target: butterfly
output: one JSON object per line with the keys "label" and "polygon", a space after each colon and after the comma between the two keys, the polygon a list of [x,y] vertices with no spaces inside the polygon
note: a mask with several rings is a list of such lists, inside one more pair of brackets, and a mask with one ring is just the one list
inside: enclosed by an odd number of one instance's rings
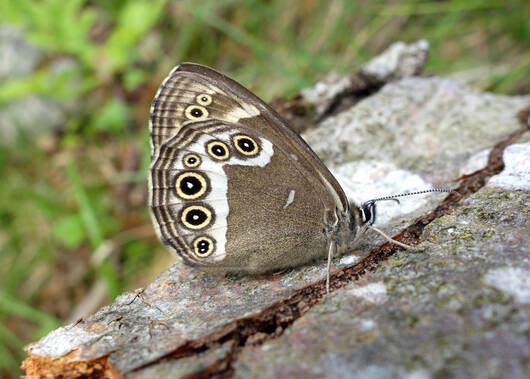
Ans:
{"label": "butterfly", "polygon": [[381,200],[396,199],[392,197],[371,200],[359,206],[348,199],[340,185],[328,169],[300,136],[291,130],[282,117],[263,101],[240,84],[213,69],[198,64],[184,63],[174,68],[158,89],[150,109],[151,166],[149,172],[149,204],[154,226],[161,241],[177,254],[185,264],[211,270],[240,271],[251,273],[265,273],[302,265],[328,255],[328,283],[329,279],[329,262],[332,254],[345,252],[353,246],[363,227],[372,225],[376,215],[375,202]]}

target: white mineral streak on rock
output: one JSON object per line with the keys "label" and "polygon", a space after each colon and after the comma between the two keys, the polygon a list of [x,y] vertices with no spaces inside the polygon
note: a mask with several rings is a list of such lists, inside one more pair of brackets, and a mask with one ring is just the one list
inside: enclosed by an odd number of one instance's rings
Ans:
{"label": "white mineral streak on rock", "polygon": [[486,186],[491,187],[502,188],[508,190],[530,190],[530,142],[508,145],[503,154],[503,158],[505,167],[501,173],[492,177]]}
{"label": "white mineral streak on rock", "polygon": [[516,267],[503,267],[489,270],[483,278],[483,280],[486,284],[494,287],[513,296],[518,303],[530,304],[530,270]]}
{"label": "white mineral streak on rock", "polygon": [[348,293],[356,297],[358,297],[370,302],[378,304],[383,303],[387,298],[387,294],[386,285],[380,281],[376,283],[371,283],[361,287],[355,287],[349,290],[348,289]]}

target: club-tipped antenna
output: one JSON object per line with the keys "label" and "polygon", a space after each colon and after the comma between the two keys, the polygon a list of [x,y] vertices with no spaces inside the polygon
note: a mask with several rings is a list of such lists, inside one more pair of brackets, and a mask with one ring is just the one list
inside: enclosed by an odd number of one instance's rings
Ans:
{"label": "club-tipped antenna", "polygon": [[369,200],[365,202],[361,205],[362,220],[362,224],[365,225],[370,226],[374,224],[376,219],[376,202],[383,201],[389,201],[387,200],[396,201],[399,205],[400,201],[396,198],[401,197],[423,194],[425,193],[438,192],[451,193],[455,192],[451,189],[443,188],[432,188],[424,190],[387,196]]}

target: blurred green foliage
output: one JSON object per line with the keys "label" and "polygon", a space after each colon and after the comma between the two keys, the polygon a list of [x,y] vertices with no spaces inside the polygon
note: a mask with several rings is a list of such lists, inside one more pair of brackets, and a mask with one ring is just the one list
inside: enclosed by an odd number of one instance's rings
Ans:
{"label": "blurred green foliage", "polygon": [[86,297],[94,296],[97,280],[104,280],[107,291],[101,302],[108,301],[126,289],[141,286],[171,261],[153,235],[145,204],[145,173],[149,160],[147,121],[150,101],[162,79],[177,62],[192,61],[210,65],[238,79],[267,100],[275,96],[289,96],[332,71],[348,73],[398,39],[409,42],[425,37],[431,44],[431,57],[426,70],[444,75],[452,75],[481,89],[512,95],[530,92],[530,2],[525,0],[373,1],[331,0],[327,1],[231,0],[177,1],[95,0],[0,0],[0,25],[17,27],[42,54],[33,72],[0,80],[0,117],[8,117],[2,112],[17,101],[36,95],[57,104],[65,119],[58,128],[42,134],[31,128],[12,143],[0,145],[0,174],[3,179],[0,201],[0,375],[15,376],[25,355],[21,348],[71,317]]}

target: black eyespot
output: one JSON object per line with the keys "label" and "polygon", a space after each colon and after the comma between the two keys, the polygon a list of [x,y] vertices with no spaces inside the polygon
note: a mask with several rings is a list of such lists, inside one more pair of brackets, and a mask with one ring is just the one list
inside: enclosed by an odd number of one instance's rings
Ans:
{"label": "black eyespot", "polygon": [[191,153],[184,156],[183,161],[184,165],[191,168],[199,166],[201,162],[201,160],[199,156],[195,154]]}
{"label": "black eyespot", "polygon": [[188,223],[194,226],[196,226],[200,225],[206,221],[208,217],[206,213],[203,210],[199,209],[193,209],[186,213],[186,218],[185,218]]}
{"label": "black eyespot", "polygon": [[210,245],[209,241],[205,240],[200,240],[197,245],[198,251],[200,254],[203,254],[207,252],[210,246]]}
{"label": "black eyespot", "polygon": [[190,112],[190,114],[194,117],[198,118],[202,116],[203,114],[202,110],[198,108],[192,108]]}
{"label": "black eyespot", "polygon": [[212,223],[214,218],[213,215],[213,211],[208,207],[201,205],[191,205],[186,207],[181,211],[180,215],[180,219],[182,223],[186,228],[196,230],[201,229],[206,227]]}
{"label": "black eyespot", "polygon": [[226,155],[226,150],[223,146],[219,145],[216,145],[212,147],[212,153],[218,157],[222,157],[222,156]]}
{"label": "black eyespot", "polygon": [[197,199],[202,196],[208,191],[209,187],[208,177],[198,172],[190,171],[184,171],[179,174],[176,178],[175,183],[175,187],[177,195],[181,198],[189,200],[190,199]]}
{"label": "black eyespot", "polygon": [[238,152],[246,156],[257,156],[260,150],[259,146],[255,140],[249,136],[242,134],[238,134],[233,136],[232,135],[232,139],[235,147]]}
{"label": "black eyespot", "polygon": [[208,143],[207,144],[206,149],[209,155],[217,160],[224,160],[228,159],[230,155],[229,150],[226,144],[218,140],[215,140]]}
{"label": "black eyespot", "polygon": [[198,94],[196,98],[197,103],[203,106],[207,106],[211,104],[212,102],[212,96],[208,94]]}
{"label": "black eyespot", "polygon": [[195,225],[199,225],[204,222],[207,218],[207,216],[205,212],[201,210],[196,209],[188,212],[186,216],[186,221],[191,224],[197,226]]}
{"label": "black eyespot", "polygon": [[255,149],[255,145],[253,141],[248,138],[240,138],[237,143],[240,149],[246,152],[251,152]]}
{"label": "black eyespot", "polygon": [[198,105],[191,105],[186,108],[184,113],[187,119],[196,120],[198,120],[197,121],[206,119],[208,117],[208,113],[207,109],[202,106]]}
{"label": "black eyespot", "polygon": [[201,182],[195,177],[188,176],[180,181],[180,190],[184,193],[189,196],[197,194],[200,190],[201,190],[202,186]]}
{"label": "black eyespot", "polygon": [[194,251],[196,255],[202,258],[206,257],[212,254],[215,249],[215,244],[214,240],[206,236],[199,236],[193,241],[193,245]]}

